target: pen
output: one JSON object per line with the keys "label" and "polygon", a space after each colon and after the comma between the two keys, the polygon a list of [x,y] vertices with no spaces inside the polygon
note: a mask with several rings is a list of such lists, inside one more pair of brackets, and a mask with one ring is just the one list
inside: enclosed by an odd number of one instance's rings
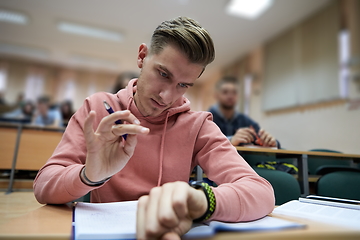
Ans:
{"label": "pen", "polygon": [[261,146],[263,145],[263,143],[261,139],[260,139],[253,126],[251,124],[250,129],[254,130],[256,139],[255,143],[256,143]]}
{"label": "pen", "polygon": [[[111,106],[104,100],[103,102],[106,109],[109,114],[115,113],[114,112]],[[115,124],[122,124],[122,122],[119,118],[119,120],[115,121]],[[125,134],[121,136],[124,138],[125,141],[127,137],[127,134]]]}

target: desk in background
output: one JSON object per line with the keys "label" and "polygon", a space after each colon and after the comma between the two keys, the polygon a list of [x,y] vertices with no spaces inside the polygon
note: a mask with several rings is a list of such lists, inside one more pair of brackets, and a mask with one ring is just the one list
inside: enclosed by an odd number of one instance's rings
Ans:
{"label": "desk in background", "polygon": [[279,159],[284,158],[293,158],[297,159],[298,173],[298,180],[300,184],[302,195],[305,196],[309,195],[309,185],[308,166],[307,162],[308,160],[308,156],[323,157],[333,158],[339,160],[352,160],[353,162],[360,163],[360,155],[353,154],[349,154],[326,152],[300,151],[287,150],[281,149],[261,148],[241,147],[235,147],[240,154],[243,153],[261,155],[275,155],[275,157]]}
{"label": "desk in background", "polygon": [[0,123],[0,150],[1,154],[0,169],[11,169],[11,173],[10,178],[8,192],[11,192],[14,179],[15,170],[32,170],[37,171],[42,167],[52,154],[62,137],[64,128],[58,128],[40,127],[31,125],[4,123]]}
{"label": "desk in background", "polygon": [[[39,204],[38,208],[31,207],[27,214],[17,217],[0,225],[0,239],[15,239],[19,240],[34,239],[44,239],[49,240],[53,239],[60,240],[69,240],[71,236],[72,220],[72,210],[70,205],[48,205],[42,206]],[[356,231],[341,227],[291,217],[287,217],[276,215],[271,216],[285,219],[296,222],[303,223],[308,226],[304,229],[291,229],[276,231],[252,232],[224,232],[218,233],[209,239],[219,240],[246,239],[286,240],[291,239],[340,239],[345,240],[360,239],[360,231]],[[17,209],[22,203],[18,201],[8,201],[8,213],[3,213],[4,215],[11,213],[11,209]],[[28,198],[33,198],[32,192],[29,192]],[[11,197],[3,194],[0,198]]]}

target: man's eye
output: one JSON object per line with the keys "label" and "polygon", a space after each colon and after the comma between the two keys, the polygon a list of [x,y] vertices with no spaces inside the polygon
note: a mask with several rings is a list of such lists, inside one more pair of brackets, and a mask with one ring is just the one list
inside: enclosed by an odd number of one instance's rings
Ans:
{"label": "man's eye", "polygon": [[167,78],[168,77],[167,73],[160,71],[159,72],[159,73],[162,77]]}
{"label": "man's eye", "polygon": [[179,86],[182,88],[187,88],[189,86],[183,83],[179,83]]}

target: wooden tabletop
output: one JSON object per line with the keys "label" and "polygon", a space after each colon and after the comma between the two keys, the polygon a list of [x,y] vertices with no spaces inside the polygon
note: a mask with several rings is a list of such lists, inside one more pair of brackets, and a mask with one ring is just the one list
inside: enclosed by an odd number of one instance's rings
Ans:
{"label": "wooden tabletop", "polygon": [[[71,236],[72,222],[72,210],[70,205],[44,205],[36,204],[29,208],[27,213],[13,218],[8,221],[4,222],[0,225],[0,239],[44,239],[69,240]],[[292,217],[285,217],[277,215],[272,216],[292,221],[307,224],[306,228],[302,229],[291,229],[276,231],[252,232],[226,232],[218,233],[211,238],[215,240],[250,239],[264,239],[268,240],[283,239],[346,239],[344,240],[360,239],[360,231],[349,230],[349,229]],[[13,196],[0,194],[0,203],[8,202],[6,209],[2,214],[3,217],[15,211],[27,199],[34,199],[32,192],[20,195],[16,191]],[[17,201],[8,200],[11,198],[22,198]]]}
{"label": "wooden tabletop", "polygon": [[236,147],[237,150],[243,152],[251,152],[268,153],[281,154],[298,155],[319,156],[333,157],[340,158],[351,158],[355,160],[360,161],[360,155],[358,154],[352,154],[338,153],[330,152],[310,151],[301,151],[293,150],[279,149],[260,147]]}
{"label": "wooden tabletop", "polygon": [[0,239],[60,239],[65,239],[69,240],[71,235],[72,215],[72,210],[70,205],[43,205],[38,203],[35,198],[33,192],[14,192],[7,195],[1,191],[0,196],[1,209],[0,232]]}
{"label": "wooden tabletop", "polygon": [[17,128],[21,125],[22,128],[27,129],[45,130],[46,131],[56,131],[63,132],[65,131],[65,127],[58,127],[46,126],[42,126],[31,124],[16,123],[6,122],[1,122],[0,120],[0,128]]}

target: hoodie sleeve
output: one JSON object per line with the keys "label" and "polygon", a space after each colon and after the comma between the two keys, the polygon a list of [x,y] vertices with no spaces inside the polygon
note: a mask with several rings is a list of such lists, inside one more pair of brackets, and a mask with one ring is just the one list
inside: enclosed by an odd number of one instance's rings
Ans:
{"label": "hoodie sleeve", "polygon": [[207,176],[219,186],[213,189],[217,201],[216,208],[211,220],[227,221],[231,222],[248,221],[258,219],[270,213],[274,207],[275,201],[273,189],[270,183],[256,173],[239,154],[236,149],[221,132],[214,122],[212,122],[211,115],[208,113],[200,128],[195,147],[195,160],[202,168]]}
{"label": "hoodie sleeve", "polygon": [[[87,98],[84,104],[74,115],[71,119],[63,135],[62,139],[55,150],[53,154],[43,167],[39,171],[34,181],[33,187],[35,196],[38,201],[43,204],[63,204],[77,199],[83,196],[92,190],[102,186],[92,187],[83,183],[80,178],[80,172],[85,163],[86,155],[86,146],[83,131],[83,125],[86,118],[91,109],[89,97]],[[101,117],[98,113],[93,127],[95,128]]]}

